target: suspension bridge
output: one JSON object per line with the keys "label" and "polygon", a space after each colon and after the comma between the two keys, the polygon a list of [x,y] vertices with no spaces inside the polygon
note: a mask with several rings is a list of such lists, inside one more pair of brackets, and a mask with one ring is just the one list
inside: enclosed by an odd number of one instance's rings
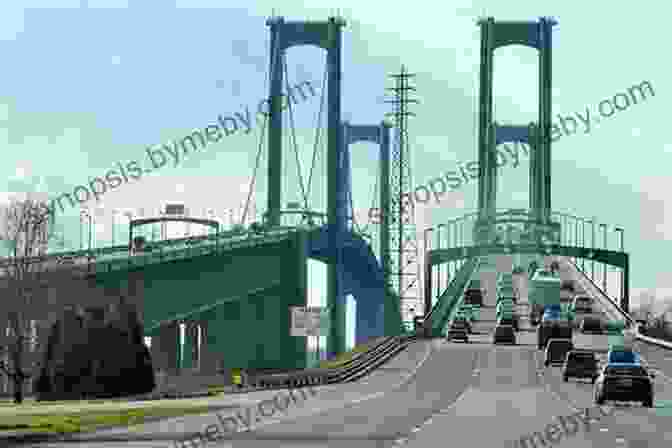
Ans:
{"label": "suspension bridge", "polygon": [[[200,237],[164,240],[152,243],[152,251],[134,251],[127,245],[49,255],[35,259],[50,266],[43,275],[58,298],[82,291],[91,303],[124,294],[137,308],[143,320],[146,335],[152,337],[151,354],[157,370],[176,371],[185,367],[214,372],[221,368],[298,369],[307,367],[307,350],[304,338],[290,336],[290,307],[307,305],[307,260],[312,259],[326,263],[329,317],[328,352],[332,355],[345,352],[346,295],[356,297],[356,343],[409,331],[402,321],[400,301],[410,287],[418,287],[418,277],[406,280],[405,264],[413,260],[413,255],[403,258],[405,240],[412,226],[403,222],[401,194],[413,186],[403,184],[404,130],[382,117],[379,123],[353,124],[341,120],[341,34],[346,21],[335,16],[325,21],[293,22],[275,16],[266,22],[270,30],[269,112],[264,129],[267,133],[267,206],[263,224],[244,231],[220,231],[215,221],[176,216],[135,220],[130,228],[162,221],[191,222],[217,228],[216,233]],[[479,179],[477,212],[425,231],[437,230],[438,246],[433,248],[431,238],[425,238],[424,279],[424,325],[435,335],[442,334],[463,290],[463,282],[477,274],[485,258],[523,254],[528,261],[541,255],[615,266],[623,271],[618,308],[628,313],[629,260],[627,252],[596,247],[594,233],[590,248],[580,243],[577,232],[579,217],[551,211],[551,30],[556,21],[547,17],[535,22],[497,22],[491,18],[481,20],[481,57],[478,134]],[[317,136],[309,179],[305,183],[294,143],[301,200],[298,210],[283,209],[284,130],[282,109],[283,79],[288,87],[285,50],[299,45],[314,45],[326,51],[325,78],[321,104],[326,103],[326,214],[313,211],[310,203],[317,149]],[[535,48],[539,53],[540,107],[538,121],[520,125],[501,125],[493,121],[493,54],[497,48],[516,44]],[[373,240],[369,232],[357,224],[353,213],[350,146],[363,140],[379,146],[376,199],[379,203],[381,220]],[[505,143],[526,143],[530,148],[529,210],[498,210],[496,145]],[[454,224],[457,234],[441,248],[440,230]],[[301,225],[283,225],[283,217],[299,214],[303,219]],[[253,192],[261,158],[258,154],[249,192]],[[184,357],[181,350],[179,324],[185,324]],[[72,257],[75,263],[61,266],[55,259]],[[291,131],[293,124],[291,101],[287,101]],[[397,90],[411,89],[399,82]]]}

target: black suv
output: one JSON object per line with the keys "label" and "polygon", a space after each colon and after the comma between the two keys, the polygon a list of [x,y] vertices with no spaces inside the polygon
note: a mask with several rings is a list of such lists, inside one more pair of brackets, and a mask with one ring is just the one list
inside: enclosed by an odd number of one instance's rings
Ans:
{"label": "black suv", "polygon": [[592,383],[594,384],[599,374],[598,363],[594,352],[583,350],[573,350],[568,353],[563,366],[563,381],[567,382],[570,377],[577,378],[590,378]]}
{"label": "black suv", "polygon": [[644,406],[650,408],[653,406],[654,393],[653,382],[654,375],[647,372],[645,368],[640,365],[634,364],[607,364],[599,376],[595,384],[594,395],[594,400],[597,405],[602,405],[606,400],[623,401],[641,401]]}
{"label": "black suv", "polygon": [[447,336],[447,340],[454,340],[458,339],[463,341],[467,344],[469,342],[468,335],[467,322],[462,320],[455,320],[451,325],[448,331]]}
{"label": "black suv", "polygon": [[514,329],[511,325],[506,325],[500,324],[495,327],[493,338],[493,343],[496,344],[505,343],[516,344],[516,337]]}
{"label": "black suv", "polygon": [[604,326],[602,321],[599,317],[591,316],[587,316],[582,319],[580,326],[581,333],[585,334],[589,333],[596,334],[602,334],[604,330]]}
{"label": "black suv", "polygon": [[559,339],[557,338],[553,339],[549,339],[546,346],[544,366],[555,365],[561,365],[565,362],[566,354],[574,349],[573,344],[571,339]]}
{"label": "black suv", "polygon": [[483,294],[481,289],[471,288],[466,290],[464,296],[465,298],[464,303],[469,304],[483,306]]}

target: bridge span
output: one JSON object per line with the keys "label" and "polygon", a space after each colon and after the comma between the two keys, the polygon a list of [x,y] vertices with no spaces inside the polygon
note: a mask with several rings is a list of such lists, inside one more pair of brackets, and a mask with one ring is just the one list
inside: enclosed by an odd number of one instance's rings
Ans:
{"label": "bridge span", "polygon": [[[492,345],[492,333],[495,323],[495,291],[487,285],[493,279],[491,266],[511,272],[511,256],[482,257],[469,274],[469,278],[481,278],[486,285],[487,294],[470,343],[448,342],[443,338],[416,341],[392,361],[359,382],[316,387],[318,394],[301,407],[265,421],[258,421],[251,431],[230,435],[217,442],[216,446],[265,447],[424,447],[461,445],[478,446],[515,446],[510,443],[539,431],[544,438],[547,425],[559,422],[558,418],[572,415],[590,408],[590,420],[579,424],[575,431],[571,428],[550,433],[554,441],[536,439],[516,446],[545,447],[560,443],[573,447],[667,447],[672,436],[669,420],[672,395],[672,362],[666,349],[649,343],[642,337],[635,343],[643,356],[644,363],[658,371],[655,381],[655,402],[653,408],[625,404],[604,408],[613,415],[602,416],[593,406],[593,386],[588,382],[563,382],[559,367],[543,367],[543,353],[536,348],[536,334],[523,319],[516,346]],[[100,442],[102,446],[114,446],[124,440],[124,446],[139,446],[204,430],[205,425],[216,422],[214,414],[175,420],[145,424],[132,430],[117,429],[77,437],[80,442]],[[575,281],[577,292],[593,297],[603,316],[630,324],[630,317],[570,260],[563,257],[552,257],[560,261],[562,279]],[[586,335],[578,333],[574,338],[574,346],[595,350],[602,363],[608,342],[606,335]],[[260,390],[230,400],[242,406],[272,397],[277,392]],[[521,304],[527,302],[525,280],[522,280]]]}

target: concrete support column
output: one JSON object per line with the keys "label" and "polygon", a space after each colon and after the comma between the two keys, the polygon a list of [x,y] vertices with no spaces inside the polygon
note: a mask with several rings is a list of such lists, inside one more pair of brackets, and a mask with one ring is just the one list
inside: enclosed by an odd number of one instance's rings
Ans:
{"label": "concrete support column", "polygon": [[193,369],[198,367],[199,354],[198,349],[198,326],[196,321],[187,321],[185,324],[185,337],[183,349],[183,357],[182,368],[189,369]]}
{"label": "concrete support column", "polygon": [[152,358],[155,369],[163,370],[176,375],[178,368],[179,330],[179,326],[177,322],[173,322],[159,328],[156,335],[152,338],[151,353]]}
{"label": "concrete support column", "polygon": [[217,351],[213,340],[212,329],[215,323],[214,318],[214,314],[212,311],[207,313],[209,316],[197,321],[201,329],[201,342],[199,366],[199,371],[202,373],[214,374],[217,370],[218,366]]}

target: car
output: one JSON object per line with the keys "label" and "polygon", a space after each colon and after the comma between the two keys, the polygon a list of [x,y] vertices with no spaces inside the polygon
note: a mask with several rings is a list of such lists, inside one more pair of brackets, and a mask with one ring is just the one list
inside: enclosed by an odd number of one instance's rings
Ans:
{"label": "car", "polygon": [[57,264],[62,265],[69,265],[76,264],[75,257],[73,256],[62,256],[57,258]]}
{"label": "car", "polygon": [[575,289],[575,285],[573,280],[565,280],[561,281],[561,290],[564,290],[573,292]]}
{"label": "car", "polygon": [[573,336],[573,329],[570,322],[567,321],[551,322],[548,326],[545,322],[537,327],[537,341],[538,349],[541,350],[546,348],[549,340],[554,339],[563,339],[571,341]]}
{"label": "car", "polygon": [[604,326],[603,322],[599,317],[593,316],[585,316],[582,320],[579,327],[581,333],[586,334],[590,333],[595,334],[603,334],[604,330]]}
{"label": "car", "polygon": [[467,343],[469,342],[467,325],[465,321],[454,321],[449,328],[446,336],[448,340],[461,340]]}
{"label": "car", "polygon": [[593,313],[593,300],[591,297],[578,295],[573,299],[572,306],[572,310],[576,313]]}
{"label": "car", "polygon": [[617,346],[610,349],[607,354],[607,364],[620,364],[624,363],[636,365],[641,365],[641,357],[639,353],[635,352],[629,348]]}
{"label": "car", "polygon": [[463,322],[466,327],[468,333],[471,334],[472,332],[472,328],[471,324],[467,318],[463,315],[462,315],[458,314],[454,319],[453,323],[458,322]]}
{"label": "car", "polygon": [[567,339],[560,339],[555,338],[547,340],[544,364],[547,368],[550,365],[561,365],[565,362],[565,358],[568,352],[570,352],[574,348],[571,340]]}
{"label": "car", "polygon": [[505,313],[497,318],[497,324],[506,325],[511,325],[516,332],[519,331],[519,321],[518,316],[513,313]]}
{"label": "car", "polygon": [[564,362],[562,371],[563,377],[563,381],[567,382],[570,377],[575,378],[590,378],[593,384],[594,384],[599,374],[599,370],[598,361],[594,352],[586,350],[571,350],[567,355]]}
{"label": "car", "polygon": [[516,344],[516,337],[514,329],[511,325],[498,324],[495,328],[493,336],[493,344],[508,343],[514,345]]}
{"label": "car", "polygon": [[468,304],[483,306],[483,293],[481,289],[470,288],[465,291],[464,296],[464,302]]}
{"label": "car", "polygon": [[607,363],[596,380],[594,388],[594,400],[597,405],[601,405],[608,401],[641,401],[644,407],[653,408],[654,393],[653,380],[656,375],[649,373],[642,365],[627,363]]}

